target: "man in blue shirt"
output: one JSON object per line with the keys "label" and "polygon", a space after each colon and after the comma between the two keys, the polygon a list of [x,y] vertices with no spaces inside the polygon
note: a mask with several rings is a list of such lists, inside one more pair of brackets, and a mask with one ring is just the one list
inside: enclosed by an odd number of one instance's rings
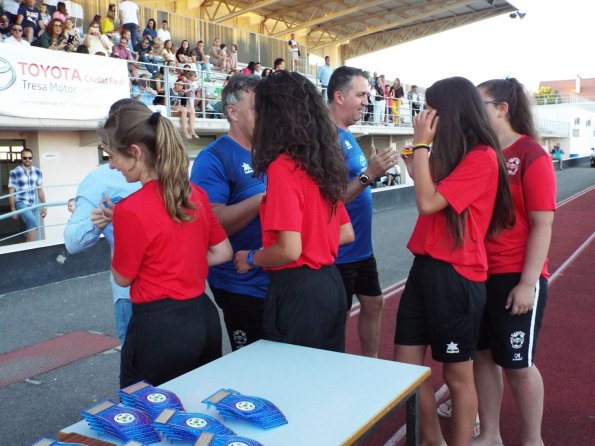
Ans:
{"label": "man in blue shirt", "polygon": [[351,220],[355,234],[355,242],[340,247],[336,263],[342,276],[347,294],[348,307],[351,308],[354,293],[362,305],[358,325],[362,354],[366,356],[377,357],[378,353],[383,301],[375,258],[373,253],[371,232],[372,226],[372,197],[370,185],[398,162],[398,154],[395,149],[387,148],[378,153],[373,147],[368,161],[348,127],[359,121],[363,110],[368,103],[367,96],[369,88],[369,83],[363,72],[359,69],[343,66],[334,71],[329,81],[328,90],[329,112],[339,131],[339,140],[347,165],[349,173],[348,183],[343,200]]}
{"label": "man in blue shirt", "polygon": [[319,67],[317,71],[317,78],[322,88],[322,95],[326,101],[327,95],[327,90],[331,76],[333,72],[330,62],[331,61],[330,56],[325,56],[325,64]]}
{"label": "man in blue shirt", "polygon": [[[199,154],[192,167],[191,181],[205,190],[208,195],[213,211],[226,231],[234,251],[260,249],[262,245],[259,207],[266,185],[261,179],[254,178],[251,164],[252,136],[254,124],[254,92],[261,78],[255,76],[235,75],[222,90],[222,110],[230,125],[229,132],[208,146]],[[209,269],[208,282],[216,302],[222,310],[227,330],[234,351],[263,337],[262,318],[264,306],[264,299],[269,282],[268,275],[262,268],[254,268],[244,274],[237,273],[234,263],[231,261]]]}

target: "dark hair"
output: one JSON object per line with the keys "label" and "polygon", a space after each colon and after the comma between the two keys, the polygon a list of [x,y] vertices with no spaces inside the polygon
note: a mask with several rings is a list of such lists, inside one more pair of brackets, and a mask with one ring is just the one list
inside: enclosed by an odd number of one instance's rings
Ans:
{"label": "dark hair", "polygon": [[251,75],[246,75],[238,74],[230,78],[221,93],[221,101],[223,114],[225,118],[228,118],[227,111],[227,105],[237,105],[241,100],[245,92],[251,91],[255,91],[261,80],[259,77]]}
{"label": "dark hair", "polygon": [[99,131],[102,141],[107,147],[109,151],[116,152],[125,157],[130,157],[129,149],[132,144],[137,144],[141,146],[147,156],[147,162],[148,166],[155,169],[162,189],[161,194],[165,208],[171,218],[175,221],[187,222],[193,220],[193,215],[188,210],[197,209],[191,200],[192,190],[188,174],[189,161],[181,137],[169,119],[163,117],[158,113],[154,113],[147,107],[131,103],[129,99],[123,99],[113,104],[105,124]]}
{"label": "dark hair", "polygon": [[351,87],[351,82],[353,78],[359,76],[367,78],[364,72],[360,69],[347,66],[342,66],[335,69],[330,78],[327,89],[327,96],[329,103],[333,102],[335,91],[341,91],[345,95],[347,95]]}
{"label": "dark hair", "polygon": [[254,74],[255,68],[255,63],[254,61],[250,61],[247,66],[246,68],[250,71],[251,74]]}
{"label": "dark hair", "polygon": [[283,63],[284,62],[285,62],[283,58],[278,58],[276,59],[275,60],[273,66],[275,68],[279,65]]}
{"label": "dark hair", "polygon": [[498,103],[505,102],[508,104],[508,121],[515,132],[526,135],[534,139],[539,138],[535,127],[530,100],[522,84],[516,78],[509,78],[505,79],[494,79],[483,82],[477,88],[483,88],[492,99]]}
{"label": "dark hair", "polygon": [[338,143],[337,129],[330,119],[328,110],[316,88],[307,78],[295,72],[280,71],[262,80],[256,89],[255,102],[255,125],[253,137],[254,145],[252,156],[255,175],[263,175],[272,161],[282,154],[286,154],[302,167],[317,184],[323,197],[328,200],[333,210],[345,191],[348,174],[344,158]]}
{"label": "dark hair", "polygon": [[[190,48],[189,43],[187,40],[183,40],[180,45],[180,46],[176,52],[176,60],[178,60],[178,55],[182,54],[186,56],[190,56],[191,51]],[[183,48],[183,44],[184,42],[188,43],[188,47],[185,49]]]}
{"label": "dark hair", "polygon": [[83,44],[80,44],[77,48],[75,52],[78,53],[85,54],[89,54],[89,51],[87,46]]}
{"label": "dark hair", "polygon": [[[147,22],[147,23],[146,27],[152,30],[155,30],[156,28],[156,23],[154,19],[153,18],[149,18]],[[150,25],[152,22],[153,26],[151,27]]]}
{"label": "dark hair", "polygon": [[23,148],[20,153],[22,156],[23,152],[28,152],[32,155],[33,155],[33,151],[31,149],[27,148]]}
{"label": "dark hair", "polygon": [[[489,123],[483,102],[475,86],[468,80],[462,77],[453,77],[437,81],[425,93],[427,104],[438,111],[439,120],[430,158],[430,167],[433,179],[436,183],[447,177],[458,165],[469,151],[479,144],[484,144],[494,148],[498,161],[498,187],[494,209],[488,232],[491,236],[503,229],[513,226],[515,222],[514,208],[509,188],[505,162],[496,136]],[[450,206],[445,211],[447,222],[455,245],[462,245],[466,229],[467,210],[458,215]]]}
{"label": "dark hair", "polygon": [[261,75],[264,79],[265,78],[271,75],[272,71],[270,68],[266,68],[262,71]]}

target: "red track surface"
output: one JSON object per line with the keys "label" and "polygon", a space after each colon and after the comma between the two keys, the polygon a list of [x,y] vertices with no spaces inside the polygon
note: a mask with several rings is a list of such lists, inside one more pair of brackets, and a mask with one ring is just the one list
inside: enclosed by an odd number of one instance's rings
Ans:
{"label": "red track surface", "polygon": [[[595,192],[593,188],[584,194],[573,199],[560,206],[556,213],[550,252],[550,272],[554,274],[550,283],[548,302],[535,362],[544,378],[545,392],[545,404],[543,424],[543,441],[547,445],[582,446],[595,446],[595,381],[593,377],[595,370],[595,327],[593,323],[595,312]],[[519,414],[508,388],[506,388],[502,410],[502,433],[504,444],[511,446],[519,446],[520,426]],[[380,352],[380,358],[390,359],[392,355],[396,313],[402,289],[387,299],[385,305]],[[402,410],[382,425],[375,434],[365,440],[366,446],[381,446],[403,426],[404,414]],[[357,314],[348,323],[347,350],[351,353],[359,353],[359,342],[357,338]],[[430,360],[428,364],[432,369],[432,379],[437,390],[443,384],[440,365]],[[448,421],[442,421],[443,430],[448,439]],[[375,379],[365,375],[362,379]]]}

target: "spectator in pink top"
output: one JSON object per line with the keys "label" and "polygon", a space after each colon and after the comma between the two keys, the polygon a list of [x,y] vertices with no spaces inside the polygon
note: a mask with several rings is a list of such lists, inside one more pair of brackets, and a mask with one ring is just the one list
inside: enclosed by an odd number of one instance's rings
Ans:
{"label": "spectator in pink top", "polygon": [[57,3],[57,8],[55,12],[53,13],[52,18],[57,18],[61,20],[64,22],[68,16],[68,14],[65,3],[61,1]]}
{"label": "spectator in pink top", "polygon": [[112,48],[112,54],[117,57],[126,60],[134,60],[130,51],[127,47],[128,42],[127,38],[122,36],[120,39],[119,43]]}

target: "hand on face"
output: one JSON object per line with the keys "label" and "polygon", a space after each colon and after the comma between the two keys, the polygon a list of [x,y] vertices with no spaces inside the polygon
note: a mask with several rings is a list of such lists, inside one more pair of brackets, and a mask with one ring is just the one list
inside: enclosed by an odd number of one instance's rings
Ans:
{"label": "hand on face", "polygon": [[414,117],[414,144],[431,144],[434,139],[439,119],[437,112],[434,108],[429,110],[425,110]]}

